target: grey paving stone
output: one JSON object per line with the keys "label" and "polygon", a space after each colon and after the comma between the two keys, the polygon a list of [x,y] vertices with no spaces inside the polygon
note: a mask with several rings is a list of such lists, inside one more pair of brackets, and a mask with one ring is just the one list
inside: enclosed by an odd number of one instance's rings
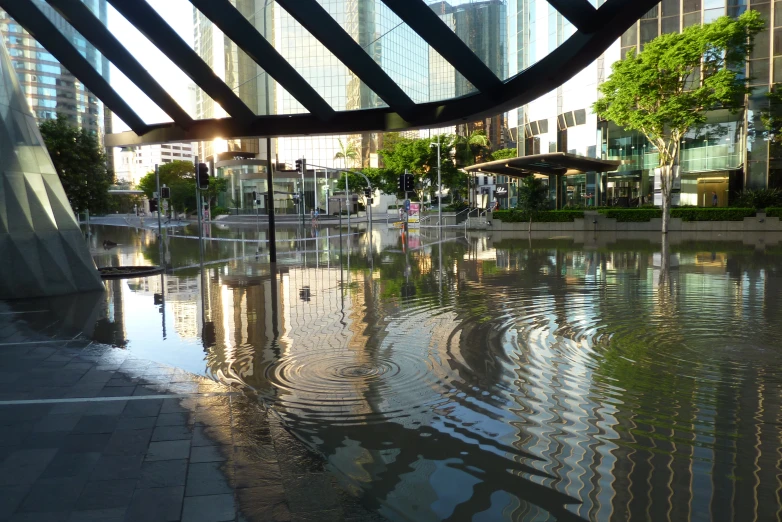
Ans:
{"label": "grey paving stone", "polygon": [[178,413],[161,413],[158,417],[157,422],[157,426],[184,426],[188,424],[189,414],[187,413],[180,412]]}
{"label": "grey paving stone", "polygon": [[291,520],[291,515],[283,488],[279,485],[275,486],[243,489],[236,490],[237,500],[237,507],[241,514],[240,520],[245,520],[248,522],[282,522]]}
{"label": "grey paving stone", "polygon": [[144,462],[142,466],[141,476],[137,485],[137,489],[160,487],[184,486],[186,482],[186,477],[188,465],[188,461],[183,459],[181,460],[171,460]]}
{"label": "grey paving stone", "polygon": [[31,485],[18,485],[14,486],[0,487],[0,520],[5,520],[11,516],[15,511],[29,491]]}
{"label": "grey paving stone", "polygon": [[10,454],[3,462],[0,466],[0,486],[11,486],[34,483],[40,476],[53,459],[58,450],[56,449],[45,448],[41,449],[22,449]]}
{"label": "grey paving stone", "polygon": [[110,434],[68,434],[63,440],[61,447],[61,452],[71,453],[102,452],[108,443],[111,436]]}
{"label": "grey paving stone", "polygon": [[221,495],[214,495],[190,497],[185,498],[182,514],[182,522],[220,522],[233,521],[236,513],[234,498],[232,494],[223,494]]}
{"label": "grey paving stone", "polygon": [[119,480],[120,479],[135,479],[139,477],[141,473],[141,466],[144,455],[103,455],[96,464],[91,476],[91,481]]}
{"label": "grey paving stone", "polygon": [[112,433],[115,429],[120,416],[117,415],[89,415],[81,417],[81,418],[73,429],[73,433]]}
{"label": "grey paving stone", "polygon": [[97,395],[103,397],[125,397],[132,396],[135,390],[135,386],[130,386],[114,387],[104,386]]}
{"label": "grey paving stone", "polygon": [[67,414],[63,415],[48,415],[37,422],[32,431],[39,432],[68,431],[72,431],[81,418],[81,414]]}
{"label": "grey paving stone", "polygon": [[117,416],[122,413],[127,403],[125,400],[112,400],[110,401],[104,401],[88,403],[90,407],[86,410],[85,415],[113,415]]}
{"label": "grey paving stone", "polygon": [[180,486],[178,487],[170,487],[146,489],[140,489],[135,492],[127,513],[126,519],[132,521],[157,522],[168,522],[179,521],[182,509],[182,504],[184,496],[184,487]]}
{"label": "grey paving stone", "polygon": [[118,422],[115,430],[136,430],[140,429],[153,428],[156,422],[156,417],[152,416],[153,417],[121,417]]}
{"label": "grey paving stone", "polygon": [[88,476],[100,458],[101,454],[96,452],[90,452],[88,453],[61,453],[57,454],[42,474],[40,478],[56,478],[67,477]]}
{"label": "grey paving stone", "polygon": [[17,446],[23,443],[32,431],[34,424],[31,422],[20,422],[20,423],[4,426],[0,426],[0,447],[5,446]]}
{"label": "grey paving stone", "polygon": [[291,522],[343,522],[345,519],[344,513],[339,509],[334,509],[330,510],[318,511],[307,513],[291,513]]}
{"label": "grey paving stone", "polygon": [[185,407],[181,405],[182,399],[164,399],[160,414],[179,413],[188,413],[191,411]]}
{"label": "grey paving stone", "polygon": [[192,463],[213,462],[218,462],[227,460],[227,455],[231,453],[232,448],[230,446],[226,447],[220,446],[202,446],[198,447],[192,447],[191,450],[190,460]]}
{"label": "grey paving stone", "polygon": [[151,442],[148,449],[146,460],[151,461],[185,459],[189,457],[190,445],[190,440],[183,440],[179,441],[171,441]]}
{"label": "grey paving stone", "polygon": [[153,430],[150,428],[145,429],[129,430],[119,430],[114,432],[104,450],[103,453],[107,455],[141,455],[146,454]]}
{"label": "grey paving stone", "polygon": [[110,509],[91,510],[81,511],[76,511],[72,512],[67,520],[70,522],[124,522],[127,509],[125,508],[114,508]]}
{"label": "grey paving stone", "polygon": [[283,483],[290,508],[292,512],[308,512],[334,509],[339,507],[339,499],[337,494],[337,487],[332,476],[326,473],[318,473],[284,478]]}
{"label": "grey paving stone", "polygon": [[156,417],[159,413],[162,406],[162,399],[151,399],[149,400],[129,400],[125,408],[122,413],[122,417]]}
{"label": "grey paving stone", "polygon": [[188,477],[186,485],[186,492],[185,494],[187,497],[192,496],[211,495],[233,493],[233,489],[227,479],[223,478],[212,480],[204,480]]}
{"label": "grey paving stone", "polygon": [[68,512],[72,510],[86,482],[86,478],[70,477],[63,477],[54,479],[42,479],[35,483],[30,489],[22,504],[17,510],[21,512]]}
{"label": "grey paving stone", "polygon": [[7,522],[66,522],[68,517],[68,512],[47,512],[43,513],[39,512],[34,513],[18,513],[9,518]]}
{"label": "grey paving stone", "polygon": [[151,438],[154,441],[188,440],[192,438],[192,431],[187,426],[181,425],[183,426],[159,426],[155,428]]}
{"label": "grey paving stone", "polygon": [[128,479],[124,480],[87,482],[76,503],[76,511],[105,509],[110,508],[122,508],[128,506],[131,501],[135,487],[136,479]]}
{"label": "grey paving stone", "polygon": [[73,402],[71,403],[64,403],[54,404],[51,408],[50,412],[52,415],[71,414],[82,414],[87,411],[91,404],[88,402]]}

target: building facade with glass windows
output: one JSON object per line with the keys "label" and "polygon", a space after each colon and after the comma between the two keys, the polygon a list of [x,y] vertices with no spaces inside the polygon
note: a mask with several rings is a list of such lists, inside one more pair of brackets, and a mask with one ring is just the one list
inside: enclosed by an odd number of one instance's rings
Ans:
{"label": "building facade with glass windows", "polygon": [[[55,119],[58,113],[64,114],[73,125],[79,126],[100,137],[111,130],[111,115],[100,100],[91,93],[47,51],[4,11],[0,9],[0,32],[10,55],[22,89],[38,122],[48,119]],[[109,79],[109,62],[91,45],[56,13],[47,3],[38,0],[34,3],[54,24],[104,78]],[[104,24],[107,20],[107,0],[82,0]]]}
{"label": "building facade with glass windows", "polygon": [[[728,205],[731,195],[745,188],[782,187],[782,168],[778,146],[770,143],[764,134],[759,109],[767,102],[765,96],[772,84],[782,80],[782,2],[751,0],[662,0],[660,4],[644,16],[598,59],[557,89],[508,114],[509,128],[517,128],[519,155],[529,155],[550,152],[566,152],[597,158],[624,161],[619,170],[603,174],[591,173],[561,177],[560,206],[620,205],[629,206],[655,203],[654,169],[657,164],[657,152],[640,134],[623,130],[610,122],[600,121],[590,108],[598,96],[598,86],[610,73],[612,63],[626,56],[630,50],[641,51],[645,44],[661,34],[678,32],[691,25],[711,22],[722,15],[738,16],[748,9],[758,10],[767,22],[767,29],[758,35],[748,67],[753,89],[744,109],[737,112],[717,111],[708,116],[708,125],[700,131],[692,131],[683,139],[680,163],[681,175],[680,192],[674,196],[675,204],[713,206],[715,192],[718,206]],[[574,27],[546,2],[538,0],[508,0],[508,30],[509,64],[511,75],[535,64],[574,33]],[[552,200],[556,197],[553,176],[550,181]],[[605,0],[590,0],[597,7]]]}

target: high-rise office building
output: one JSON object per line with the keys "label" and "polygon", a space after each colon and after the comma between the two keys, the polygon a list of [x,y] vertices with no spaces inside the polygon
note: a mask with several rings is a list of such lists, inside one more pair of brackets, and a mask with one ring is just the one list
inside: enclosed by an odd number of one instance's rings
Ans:
{"label": "high-rise office building", "polygon": [[[0,9],[0,31],[10,55],[20,83],[26,97],[37,120],[54,119],[58,113],[64,114],[73,125],[79,126],[101,137],[111,130],[111,117],[101,101],[85,88],[81,82],[60,65],[58,61],[4,11]],[[109,62],[79,34],[48,4],[40,0],[35,0],[35,4],[104,78],[109,79]],[[82,0],[105,25],[107,21],[107,0]]]}
{"label": "high-rise office building", "polygon": [[[644,45],[660,34],[678,32],[691,25],[710,22],[723,15],[736,17],[748,9],[756,9],[768,22],[768,28],[758,35],[748,68],[753,90],[744,109],[734,113],[726,110],[709,113],[710,133],[691,131],[683,141],[681,152],[681,192],[673,199],[680,204],[701,205],[712,203],[705,195],[718,192],[720,205],[728,205],[730,194],[742,189],[782,186],[782,169],[778,167],[778,148],[763,135],[759,110],[766,101],[765,94],[775,80],[782,80],[782,32],[775,33],[773,27],[782,26],[782,3],[753,0],[665,0],[647,13],[599,58],[558,88],[508,114],[509,126],[518,132],[520,154],[527,155],[551,152],[567,152],[596,158],[624,160],[618,171],[601,174],[590,173],[563,177],[565,205],[611,204],[630,205],[654,202],[654,169],[657,165],[657,152],[639,133],[626,131],[610,122],[600,121],[590,108],[598,98],[598,87],[610,74],[611,64],[625,56],[631,50],[641,51]],[[508,0],[509,73],[514,74],[529,67],[547,55],[574,33],[574,27],[547,3],[539,0]],[[592,0],[598,8],[605,0]]]}

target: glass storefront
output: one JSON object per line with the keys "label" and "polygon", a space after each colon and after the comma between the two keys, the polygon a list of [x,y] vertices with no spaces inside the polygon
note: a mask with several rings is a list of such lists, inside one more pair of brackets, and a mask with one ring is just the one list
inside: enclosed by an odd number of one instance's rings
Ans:
{"label": "glass storefront", "polygon": [[[246,159],[218,162],[216,166],[218,177],[227,179],[227,191],[218,197],[218,204],[229,209],[233,213],[241,214],[266,211],[266,197],[268,190],[265,160]],[[303,210],[307,215],[316,205],[321,213],[329,211],[328,196],[335,193],[337,173],[310,170],[304,178],[302,189],[302,175],[294,171],[278,171],[274,173],[274,205],[275,213],[284,214],[297,214]],[[304,193],[304,205],[297,204],[294,196]],[[253,192],[261,202],[257,207],[253,198]]]}

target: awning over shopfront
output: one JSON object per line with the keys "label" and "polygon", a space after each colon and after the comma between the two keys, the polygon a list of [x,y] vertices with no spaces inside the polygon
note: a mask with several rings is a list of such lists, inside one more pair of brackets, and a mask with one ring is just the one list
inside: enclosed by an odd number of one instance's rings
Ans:
{"label": "awning over shopfront", "polygon": [[602,172],[615,171],[623,162],[616,160],[604,160],[566,153],[558,152],[519,157],[499,160],[474,165],[464,168],[470,174],[483,174],[500,175],[514,177],[526,177],[533,174],[554,175],[567,175],[582,174],[586,172]]}

